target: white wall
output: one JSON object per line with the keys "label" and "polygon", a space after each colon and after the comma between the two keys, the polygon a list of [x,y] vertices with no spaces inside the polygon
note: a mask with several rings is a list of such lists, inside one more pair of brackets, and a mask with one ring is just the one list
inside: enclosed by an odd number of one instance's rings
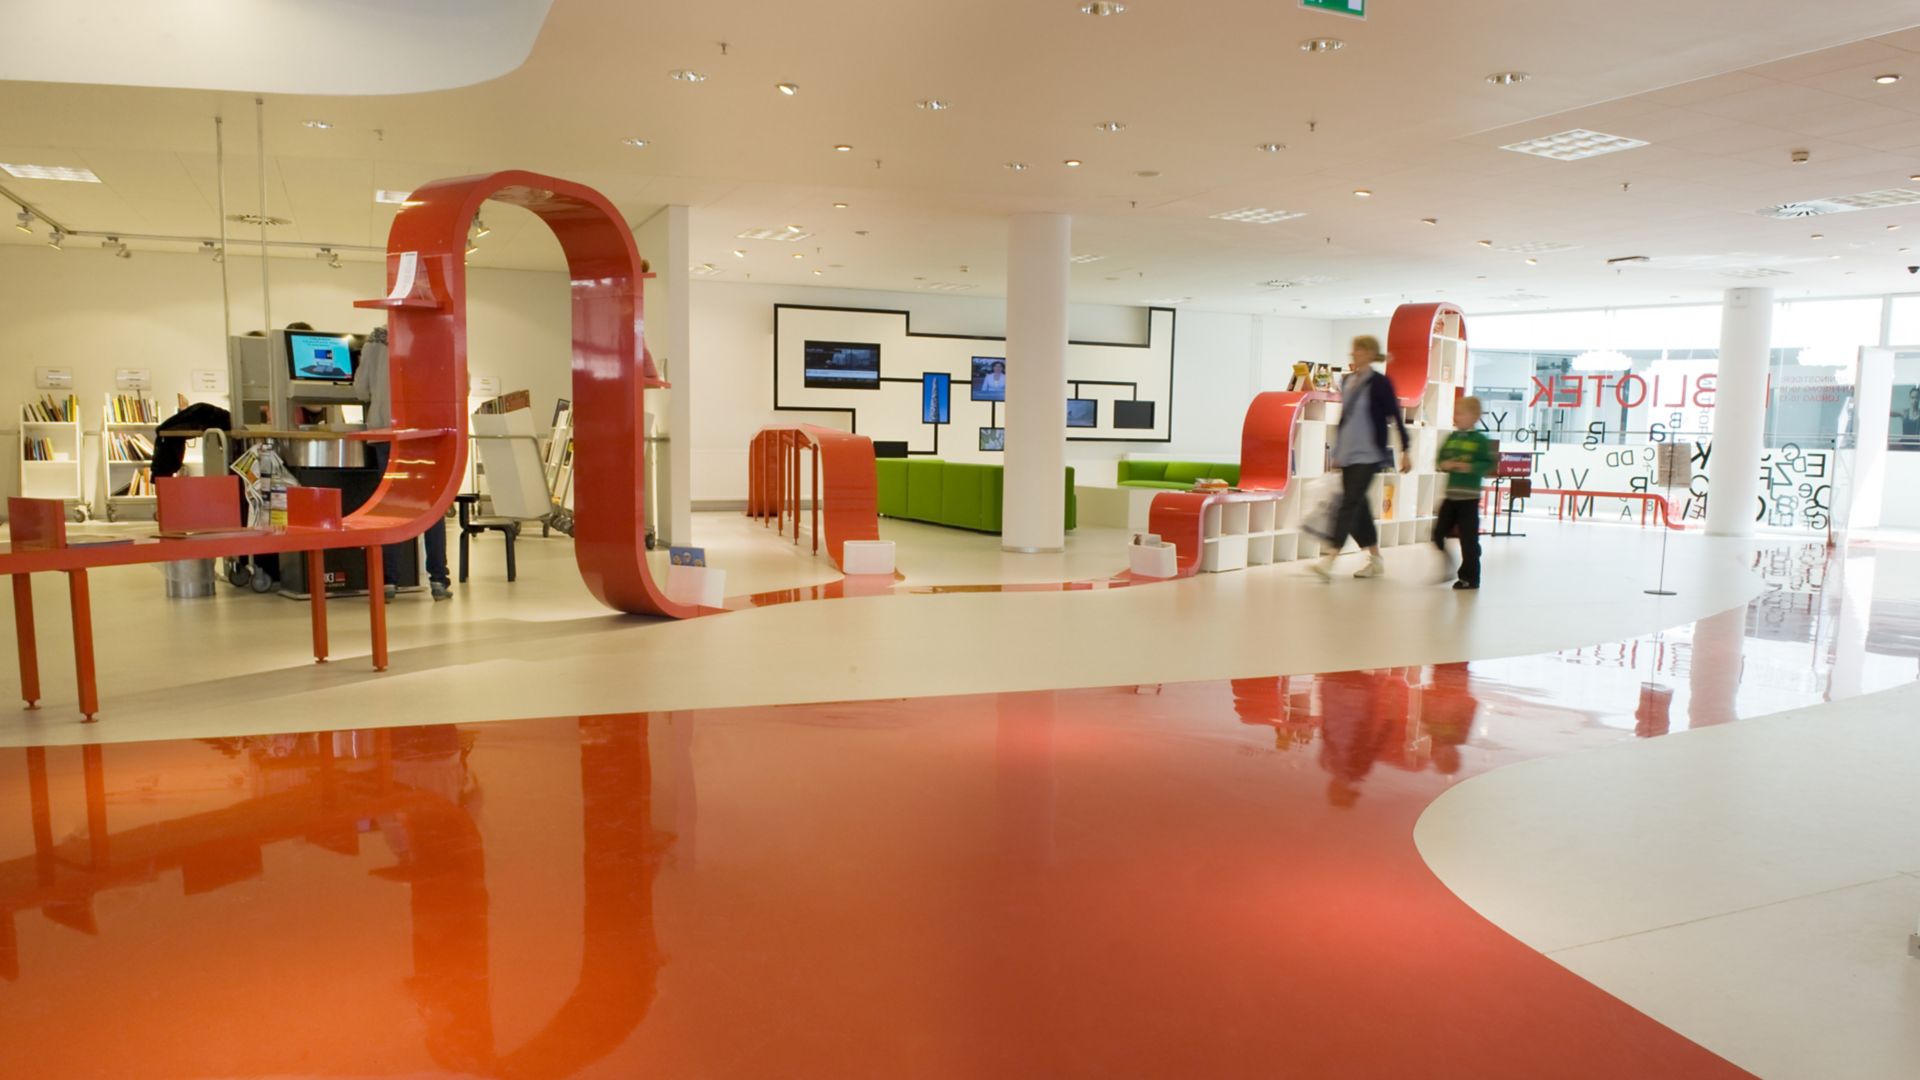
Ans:
{"label": "white wall", "polygon": [[[170,413],[177,393],[187,392],[193,369],[225,370],[219,266],[202,255],[139,252],[129,261],[77,246],[60,253],[44,247],[0,246],[0,493],[18,493],[18,405],[40,394],[33,383],[36,366],[72,367],[88,440],[85,491],[96,497],[102,395],[113,390],[116,367],[151,368],[162,415]],[[538,422],[544,426],[556,397],[570,395],[570,297],[566,275],[476,268],[470,273],[469,310],[470,371],[474,377],[497,376],[503,389],[530,389]],[[301,319],[323,330],[366,331],[382,323],[382,314],[352,308],[352,302],[384,292],[382,263],[352,262],[335,271],[309,256],[271,260],[272,316],[278,326]],[[261,319],[259,263],[237,255],[229,260],[235,333],[258,327]]]}
{"label": "white wall", "polygon": [[[997,298],[761,285],[695,280],[692,285],[693,360],[700,374],[693,404],[693,489],[696,502],[733,502],[746,498],[746,449],[753,434],[767,424],[806,422],[843,427],[844,416],[773,411],[774,305],[782,303],[910,311],[915,332],[991,335],[1004,334],[1005,301]],[[1067,455],[1081,482],[1112,482],[1113,461],[1126,454],[1238,462],[1240,419],[1253,392],[1285,387],[1285,369],[1298,359],[1325,359],[1331,325],[1325,321],[1180,310],[1176,317],[1172,443],[1068,443]],[[1076,340],[1135,342],[1145,341],[1146,308],[1104,305],[1072,305],[1068,333]]]}
{"label": "white wall", "polygon": [[1920,529],[1920,493],[1920,464],[1920,452],[1907,452],[1887,453],[1883,503],[1880,525],[1887,528]]}

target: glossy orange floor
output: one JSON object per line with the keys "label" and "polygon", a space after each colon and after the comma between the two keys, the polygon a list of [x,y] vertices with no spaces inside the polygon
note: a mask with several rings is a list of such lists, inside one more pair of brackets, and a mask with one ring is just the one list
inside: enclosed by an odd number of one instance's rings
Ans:
{"label": "glossy orange floor", "polygon": [[[123,1077],[410,1075],[671,1077],[876,1076],[1714,1077],[1744,1074],[1510,938],[1455,899],[1425,868],[1410,839],[1415,818],[1451,782],[1504,764],[1823,700],[1913,678],[1920,617],[1909,603],[1839,613],[1841,563],[1810,547],[1761,556],[1774,588],[1745,610],[1602,648],[1460,665],[1175,685],[53,749],[0,752],[0,1076]],[[1851,662],[1843,628],[1865,620],[1865,660]]]}

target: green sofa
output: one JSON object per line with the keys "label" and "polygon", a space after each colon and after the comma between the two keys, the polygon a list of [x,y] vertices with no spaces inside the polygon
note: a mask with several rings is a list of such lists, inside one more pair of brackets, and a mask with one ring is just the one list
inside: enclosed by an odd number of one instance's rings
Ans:
{"label": "green sofa", "polygon": [[[952,463],[933,458],[877,458],[877,508],[880,515],[996,534],[1002,531],[1003,465]],[[1065,468],[1065,529],[1073,531],[1078,521],[1073,467]]]}
{"label": "green sofa", "polygon": [[1232,486],[1238,486],[1241,468],[1236,464],[1164,461],[1122,460],[1117,462],[1119,486],[1176,490],[1188,490],[1197,479],[1222,479]]}

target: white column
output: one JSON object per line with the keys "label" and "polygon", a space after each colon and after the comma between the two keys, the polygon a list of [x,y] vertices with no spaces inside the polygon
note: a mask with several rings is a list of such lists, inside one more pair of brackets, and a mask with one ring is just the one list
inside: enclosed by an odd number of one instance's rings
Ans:
{"label": "white column", "polygon": [[1734,288],[1725,292],[1711,454],[1707,464],[1708,494],[1706,529],[1709,535],[1741,537],[1753,535],[1757,518],[1774,293],[1769,288]]}
{"label": "white column", "polygon": [[1002,549],[1012,552],[1056,552],[1064,549],[1067,306],[1070,260],[1070,217],[1061,214],[1027,213],[1012,216],[1009,229],[1007,288],[1007,393],[1003,411],[1006,430]]}

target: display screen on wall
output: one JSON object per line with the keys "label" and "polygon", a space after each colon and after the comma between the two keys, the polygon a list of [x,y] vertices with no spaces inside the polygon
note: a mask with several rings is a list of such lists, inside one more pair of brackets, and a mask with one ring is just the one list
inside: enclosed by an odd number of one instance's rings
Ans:
{"label": "display screen on wall", "polygon": [[1889,425],[1889,449],[1920,450],[1920,384],[1896,384],[1892,395]]}
{"label": "display screen on wall", "polygon": [[975,401],[1004,402],[1006,369],[1004,357],[975,357],[971,360],[971,398]]}
{"label": "display screen on wall", "polygon": [[804,385],[809,388],[878,389],[880,375],[880,346],[876,344],[807,340],[804,345]]}
{"label": "display screen on wall", "polygon": [[1138,401],[1118,400],[1113,403],[1113,427],[1117,429],[1152,429],[1155,425],[1155,403],[1151,401]]}
{"label": "display screen on wall", "polygon": [[1005,429],[1001,427],[980,427],[979,432],[979,450],[985,452],[1003,452],[1005,448]]}
{"label": "display screen on wall", "polygon": [[1069,398],[1066,403],[1066,425],[1070,428],[1092,428],[1098,426],[1098,401],[1094,399]]}
{"label": "display screen on wall", "polygon": [[343,335],[314,334],[289,331],[285,339],[291,379],[298,381],[339,383],[352,383],[356,359],[350,338]]}
{"label": "display screen on wall", "polygon": [[923,424],[950,424],[951,402],[951,374],[930,372],[922,374]]}

